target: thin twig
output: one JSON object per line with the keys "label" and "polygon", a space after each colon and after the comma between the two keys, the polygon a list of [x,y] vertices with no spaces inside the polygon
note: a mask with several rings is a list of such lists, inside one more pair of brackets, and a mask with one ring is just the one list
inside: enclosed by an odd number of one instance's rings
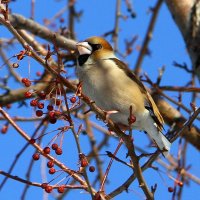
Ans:
{"label": "thin twig", "polygon": [[[52,43],[54,35],[56,35],[56,42],[58,46],[66,49],[75,50],[76,46],[75,47],[76,42],[74,40],[68,39],[67,38],[56,33],[45,27],[30,19],[28,19],[21,15],[17,14],[11,14],[13,15],[9,15],[9,18],[10,22],[15,28],[22,29],[29,31],[34,34]],[[1,23],[3,21],[1,20],[0,20]]]}
{"label": "thin twig", "polygon": [[131,168],[132,170],[133,168],[134,167],[130,164],[120,159],[110,152],[108,151],[106,151],[107,155],[111,158],[112,158],[116,161],[121,163]]}
{"label": "thin twig", "polygon": [[113,32],[112,36],[114,37],[112,37],[114,44],[114,51],[117,52],[118,48],[118,40],[119,24],[119,20],[121,16],[120,7],[121,9],[121,0],[117,0],[116,4],[115,19],[115,23]]}
{"label": "thin twig", "polygon": [[73,0],[69,0],[68,4],[69,8],[68,20],[69,34],[71,39],[75,39],[76,38],[75,35],[74,26],[76,14],[75,7],[75,1]]}
{"label": "thin twig", "polygon": [[[39,130],[40,127],[43,126],[44,126],[42,130],[41,131],[40,135],[44,135],[44,134],[48,127],[48,123],[43,120],[42,120],[40,124],[38,126],[35,132],[33,133],[32,138],[34,138],[37,134]],[[33,159],[31,159],[31,160],[28,167],[26,174],[26,180],[29,181],[30,181],[30,176],[32,172],[32,167],[33,169],[34,163],[35,163]],[[30,185],[26,184],[23,191],[21,196],[21,200],[25,200],[25,197]],[[40,138],[38,145],[41,145],[42,140]],[[23,153],[19,154],[22,155],[22,154]],[[35,153],[37,152],[36,150]]]}
{"label": "thin twig", "polygon": [[35,14],[35,0],[31,0],[31,17],[30,17],[34,22]]}
{"label": "thin twig", "polygon": [[16,72],[15,71],[13,68],[12,64],[14,64],[10,62],[6,56],[6,53],[5,55],[4,51],[2,47],[0,47],[0,55],[4,63],[6,63],[8,65],[8,69],[13,78],[19,83],[21,84],[21,76]]}
{"label": "thin twig", "polygon": [[140,71],[142,66],[141,66],[145,55],[146,55],[148,48],[149,43],[152,37],[153,31],[158,14],[160,9],[163,2],[163,0],[158,0],[155,6],[152,11],[152,16],[147,30],[145,38],[143,42],[142,47],[140,51],[140,53],[137,60],[134,70],[134,73],[137,75],[139,75]]}
{"label": "thin twig", "polygon": [[[20,182],[26,184],[38,187],[41,187],[41,183],[34,182],[28,181],[17,176],[12,175],[1,170],[0,169],[0,174],[1,174],[7,177]],[[72,189],[82,189],[87,190],[87,186],[83,185],[65,185],[65,188]],[[53,188],[57,188],[60,186],[56,186],[52,185]]]}
{"label": "thin twig", "polygon": [[200,88],[198,87],[188,87],[174,86],[159,86],[159,89],[167,91],[173,91],[178,92],[176,91],[181,92],[200,92]]}
{"label": "thin twig", "polygon": [[[106,191],[105,190],[104,185],[105,187],[105,182],[108,176],[108,174],[110,170],[112,164],[114,160],[114,158],[112,157],[109,163],[105,173],[104,176],[103,180],[101,184],[100,189],[99,191],[102,192]],[[119,150],[121,146],[123,143],[123,142],[121,139],[116,149],[113,154],[115,156]]]}
{"label": "thin twig", "polygon": [[[96,143],[93,132],[92,131],[92,124],[91,124],[89,119],[89,115],[84,115],[84,119],[86,130],[87,135],[89,138],[90,145],[92,150],[94,159],[95,159],[98,172],[98,178],[101,183],[103,179],[102,164],[101,166],[102,161],[99,156],[98,147],[97,149]],[[84,110],[85,112],[85,107]]]}
{"label": "thin twig", "polygon": [[184,124],[182,128],[178,131],[177,131],[170,142],[174,142],[181,134],[187,127],[188,129],[192,126],[191,125],[195,119],[196,119],[200,112],[200,107],[198,108],[194,111],[190,117]]}

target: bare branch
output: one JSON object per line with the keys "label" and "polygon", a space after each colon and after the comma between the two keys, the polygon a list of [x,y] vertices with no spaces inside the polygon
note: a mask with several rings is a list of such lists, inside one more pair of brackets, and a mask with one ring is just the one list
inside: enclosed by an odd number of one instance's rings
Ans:
{"label": "bare branch", "polygon": [[35,35],[40,37],[52,43],[55,35],[56,35],[56,42],[58,46],[69,50],[75,50],[75,46],[76,42],[70,39],[68,39],[56,33],[32,20],[28,19],[21,15],[17,14],[13,14],[9,16],[10,23],[17,29],[23,29],[28,31]]}
{"label": "bare branch", "polygon": [[163,2],[163,0],[158,0],[155,6],[152,10],[152,17],[147,30],[145,38],[143,42],[141,51],[140,52],[135,66],[134,71],[136,75],[139,75],[141,67],[144,57],[147,53],[148,47],[148,45],[151,39],[153,34],[153,30],[156,22],[159,11]]}

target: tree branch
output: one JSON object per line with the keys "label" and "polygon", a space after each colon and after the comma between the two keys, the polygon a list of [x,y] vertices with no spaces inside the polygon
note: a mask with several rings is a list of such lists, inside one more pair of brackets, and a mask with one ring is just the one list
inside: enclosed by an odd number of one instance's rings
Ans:
{"label": "tree branch", "polygon": [[165,0],[166,3],[184,39],[191,59],[193,67],[194,74],[199,78],[199,82],[200,80],[200,49],[199,45],[200,41],[200,19],[199,15],[200,9],[200,1],[198,0]]}

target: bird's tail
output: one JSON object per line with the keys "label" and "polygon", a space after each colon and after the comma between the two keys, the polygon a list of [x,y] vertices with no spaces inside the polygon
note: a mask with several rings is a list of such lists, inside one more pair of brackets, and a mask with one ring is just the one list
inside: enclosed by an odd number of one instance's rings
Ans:
{"label": "bird's tail", "polygon": [[145,130],[153,141],[155,142],[158,147],[162,152],[162,154],[166,157],[169,153],[171,145],[170,141],[165,137],[165,135],[159,131],[157,127],[155,121],[154,123],[153,119],[149,118],[148,120],[147,118],[146,125],[146,130]]}

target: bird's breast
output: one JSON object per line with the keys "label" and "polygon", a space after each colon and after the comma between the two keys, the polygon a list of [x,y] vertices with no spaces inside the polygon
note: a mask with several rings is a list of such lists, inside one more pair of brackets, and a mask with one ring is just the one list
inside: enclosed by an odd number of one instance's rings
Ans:
{"label": "bird's breast", "polygon": [[[83,84],[83,93],[87,95],[91,100],[94,100],[97,105],[101,108],[106,111],[114,111],[112,110],[118,111],[118,113],[109,115],[114,122],[119,122],[123,124],[128,124],[128,118],[130,114],[130,106],[132,106],[133,115],[137,116],[136,117],[136,127],[139,122],[142,115],[145,109],[144,106],[144,99],[142,95],[140,90],[135,82],[128,77],[121,69],[116,66],[110,67],[97,66],[93,66],[93,68],[82,69],[84,68],[79,69],[78,74],[80,80]],[[107,66],[113,65],[113,63],[106,62]]]}

